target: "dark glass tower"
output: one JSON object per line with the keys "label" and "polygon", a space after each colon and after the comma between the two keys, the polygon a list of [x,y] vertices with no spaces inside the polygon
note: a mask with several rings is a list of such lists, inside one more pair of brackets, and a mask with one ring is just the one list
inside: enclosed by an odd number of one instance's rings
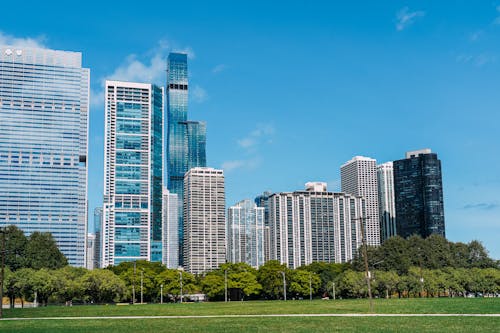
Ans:
{"label": "dark glass tower", "polygon": [[401,160],[394,161],[393,165],[394,169],[394,181],[397,234],[405,238],[415,234],[424,237],[424,238],[432,234],[438,234],[445,237],[445,229],[441,163],[436,154],[432,153],[430,149],[425,149],[406,153],[406,158]]}
{"label": "dark glass tower", "polygon": [[206,126],[204,122],[192,121],[187,121],[188,99],[188,77],[187,54],[177,53],[170,53],[168,58],[167,71],[167,103],[166,146],[167,166],[166,171],[167,187],[170,192],[178,195],[179,211],[179,255],[180,265],[183,264],[183,213],[184,176],[187,171],[195,167],[206,167]]}

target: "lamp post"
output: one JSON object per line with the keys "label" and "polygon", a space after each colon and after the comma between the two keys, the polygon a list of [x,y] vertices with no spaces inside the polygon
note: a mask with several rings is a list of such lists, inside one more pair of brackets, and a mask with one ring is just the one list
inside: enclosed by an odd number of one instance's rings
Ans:
{"label": "lamp post", "polygon": [[160,298],[160,303],[163,304],[163,284],[161,284],[160,287],[161,291]]}
{"label": "lamp post", "polygon": [[183,269],[182,267],[179,267],[178,270],[180,282],[180,303],[183,303],[183,279],[182,275]]}
{"label": "lamp post", "polygon": [[2,234],[2,238],[1,259],[1,267],[0,274],[1,272],[0,283],[0,319],[3,318],[3,297],[4,277],[5,256],[5,250],[6,252],[5,245],[5,230],[4,228],[0,228],[0,233]]}
{"label": "lamp post", "polygon": [[309,278],[309,282],[310,296],[310,301],[312,301],[312,275],[310,272]]}
{"label": "lamp post", "polygon": [[224,271],[224,278],[225,294],[225,302],[229,301],[228,300],[228,289],[227,272],[227,267]]}
{"label": "lamp post", "polygon": [[132,304],[135,304],[135,285],[136,279],[135,281],[136,275],[136,261],[134,261],[133,279],[132,290]]}
{"label": "lamp post", "polygon": [[141,304],[143,304],[143,276],[144,270],[142,267],[141,272],[141,283],[140,287],[141,297]]}
{"label": "lamp post", "polygon": [[287,299],[286,294],[286,280],[285,271],[281,271],[281,273],[283,277],[283,289],[284,301],[288,300]]}
{"label": "lamp post", "polygon": [[336,298],[335,283],[336,282],[332,282],[333,299],[334,301]]}
{"label": "lamp post", "polygon": [[366,279],[368,291],[369,303],[370,311],[372,314],[373,310],[373,303],[371,289],[371,275],[369,269],[368,262],[367,245],[366,238],[365,234],[366,220],[370,219],[370,217],[360,217],[353,220],[359,220],[360,222],[360,226],[362,242],[363,253]]}

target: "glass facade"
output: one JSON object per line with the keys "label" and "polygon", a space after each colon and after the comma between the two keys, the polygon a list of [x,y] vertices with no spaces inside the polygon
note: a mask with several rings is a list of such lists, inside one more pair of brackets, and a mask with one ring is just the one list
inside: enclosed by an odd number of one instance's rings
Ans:
{"label": "glass facade", "polygon": [[380,236],[382,242],[391,237],[396,235],[396,216],[394,192],[393,162],[387,162],[377,166],[377,171],[379,202],[380,216]]}
{"label": "glass facade", "polygon": [[87,157],[89,90],[89,70],[81,67],[81,53],[41,49],[0,46],[0,227],[16,225],[28,235],[36,231],[52,233],[56,243],[71,265],[84,267],[86,263],[87,207],[86,199],[87,183]]}
{"label": "glass facade", "polygon": [[244,262],[257,269],[264,263],[264,208],[258,206],[250,200],[244,200],[228,208],[227,239],[228,261],[235,263]]}
{"label": "glass facade", "polygon": [[[184,195],[183,185],[185,173],[193,167],[206,167],[206,126],[204,122],[190,121],[187,120],[188,101],[188,77],[187,54],[175,53],[170,53],[168,58],[167,71],[167,111],[166,124],[165,128],[167,165],[165,177],[167,177],[167,187],[170,192],[178,195],[179,208],[179,212],[183,212],[182,199]],[[183,249],[183,214],[179,213],[179,221],[178,226],[179,238],[179,262],[182,266],[183,261],[182,257]]]}
{"label": "glass facade", "polygon": [[414,154],[408,153],[409,156],[405,159],[394,161],[394,180],[397,234],[405,238],[415,234],[424,237],[424,238],[432,234],[438,234],[445,237],[445,229],[443,195],[441,167],[441,163],[436,154],[430,153],[420,153]]}
{"label": "glass facade", "polygon": [[162,261],[162,193],[163,167],[162,142],[163,89],[154,85],[148,84],[113,81],[106,81],[106,131],[105,168],[104,219],[102,231],[102,267],[126,261],[141,260]]}

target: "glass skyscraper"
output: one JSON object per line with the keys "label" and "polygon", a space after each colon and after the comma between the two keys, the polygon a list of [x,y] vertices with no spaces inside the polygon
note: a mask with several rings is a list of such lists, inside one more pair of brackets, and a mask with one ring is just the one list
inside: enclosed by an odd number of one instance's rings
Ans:
{"label": "glass skyscraper", "polygon": [[56,243],[71,265],[85,267],[87,224],[87,151],[89,95],[89,70],[82,67],[82,53],[22,47],[0,46],[0,227],[16,225],[28,235],[36,231],[52,233]]}
{"label": "glass skyscraper", "polygon": [[407,152],[405,159],[398,160],[393,162],[396,217],[396,230],[397,234],[405,238],[415,234],[425,237],[435,234],[445,237],[445,226],[442,182],[441,163],[436,154],[432,153],[430,149],[422,149],[422,150]]}
{"label": "glass skyscraper", "polygon": [[102,244],[102,267],[119,264],[124,261],[145,260],[162,262],[162,182],[163,170],[162,139],[163,89],[152,84],[111,81],[106,81],[105,95],[106,109],[105,120],[106,124],[105,135],[105,159],[103,223],[101,240]]}
{"label": "glass skyscraper", "polygon": [[204,122],[192,121],[188,121],[187,115],[188,105],[188,77],[187,54],[177,53],[170,53],[168,58],[167,71],[167,116],[165,129],[167,165],[165,177],[167,177],[167,187],[170,192],[178,195],[179,209],[179,222],[178,226],[179,236],[179,261],[182,266],[183,243],[184,239],[183,232],[183,188],[184,176],[186,172],[195,167],[206,167],[206,126]]}

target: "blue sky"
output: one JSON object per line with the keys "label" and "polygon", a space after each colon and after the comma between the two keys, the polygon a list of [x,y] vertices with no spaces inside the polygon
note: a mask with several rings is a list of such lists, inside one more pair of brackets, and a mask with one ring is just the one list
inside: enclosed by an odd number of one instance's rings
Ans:
{"label": "blue sky", "polygon": [[89,164],[89,211],[101,204],[103,184],[103,82],[106,78],[165,84],[165,58],[171,50],[188,52],[190,76],[189,119],[207,121],[207,157],[209,166],[225,169],[228,206],[267,190],[276,192],[302,189],[306,181],[326,181],[330,190],[340,190],[339,166],[354,155],[365,155],[383,162],[403,158],[405,151],[430,147],[442,160],[447,238],[453,241],[481,240],[494,258],[500,259],[500,133],[500,1],[255,1],[177,1],[116,3],[106,2],[23,2],[22,14],[16,2],[3,2],[0,26],[0,43],[39,45],[55,49],[82,51],[84,66],[91,69],[91,98]]}

